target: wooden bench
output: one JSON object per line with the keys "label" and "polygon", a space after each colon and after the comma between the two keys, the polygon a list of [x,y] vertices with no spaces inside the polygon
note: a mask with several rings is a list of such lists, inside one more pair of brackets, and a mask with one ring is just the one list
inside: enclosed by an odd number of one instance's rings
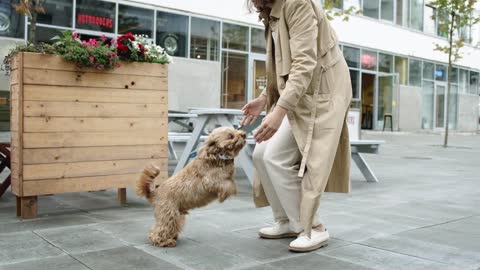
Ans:
{"label": "wooden bench", "polygon": [[[383,141],[369,140],[359,140],[355,141],[351,141],[351,157],[365,178],[367,182],[378,182],[377,178],[368,164],[362,155],[363,153],[374,154],[378,154],[380,145],[384,143]],[[256,142],[252,135],[247,138],[247,147],[246,149],[248,156],[240,155],[237,159],[238,164],[243,169],[249,181],[253,184],[254,174],[254,168],[252,159],[252,155]],[[190,138],[191,134],[187,133],[169,133],[169,142],[176,143],[187,143]],[[200,138],[200,142],[204,142],[208,136],[203,134]]]}

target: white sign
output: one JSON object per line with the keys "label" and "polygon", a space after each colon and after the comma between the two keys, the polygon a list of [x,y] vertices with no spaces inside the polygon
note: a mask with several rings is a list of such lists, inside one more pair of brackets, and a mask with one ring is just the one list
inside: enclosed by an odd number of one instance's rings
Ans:
{"label": "white sign", "polygon": [[347,123],[349,131],[349,137],[350,141],[353,141],[360,140],[360,130],[361,132],[360,125],[360,121],[361,119],[360,114],[360,110],[350,109],[348,113],[347,119]]}

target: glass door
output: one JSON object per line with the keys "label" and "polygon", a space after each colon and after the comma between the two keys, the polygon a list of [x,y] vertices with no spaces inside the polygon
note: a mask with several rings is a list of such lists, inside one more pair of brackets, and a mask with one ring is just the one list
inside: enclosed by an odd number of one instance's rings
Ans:
{"label": "glass door", "polygon": [[266,88],[267,84],[267,79],[265,55],[257,55],[253,54],[250,56],[249,67],[249,77],[248,96],[248,100],[251,100],[259,96],[264,89]]}
{"label": "glass door", "polygon": [[387,128],[391,128],[389,126],[394,124],[388,122],[389,121],[393,121],[393,112],[394,102],[393,95],[394,91],[396,75],[394,74],[389,74],[385,75],[379,74],[377,77],[377,83],[375,99],[375,108],[374,113],[376,121],[374,121],[374,129],[383,129],[384,124],[385,116],[390,116],[389,120],[387,121]]}
{"label": "glass door", "polygon": [[442,83],[436,83],[435,86],[435,93],[434,110],[435,128],[436,128],[440,129],[445,127],[445,123],[446,119],[445,115],[446,111],[446,84]]}

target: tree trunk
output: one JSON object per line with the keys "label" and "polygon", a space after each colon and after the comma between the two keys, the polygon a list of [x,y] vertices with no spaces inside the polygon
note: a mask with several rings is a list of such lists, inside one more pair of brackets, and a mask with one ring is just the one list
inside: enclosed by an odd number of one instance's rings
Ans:
{"label": "tree trunk", "polygon": [[36,10],[37,5],[37,1],[35,0],[33,2],[32,0],[31,16],[30,27],[28,37],[28,42],[31,43],[35,43],[36,41],[36,26],[38,15],[37,11]]}
{"label": "tree trunk", "polygon": [[446,119],[445,124],[445,132],[444,143],[443,147],[448,147],[449,124],[450,100],[451,87],[451,83],[452,65],[453,65],[452,60],[453,33],[454,27],[455,17],[455,13],[450,14],[452,17],[449,32],[449,51],[448,68],[447,85],[446,104],[446,110],[445,115]]}

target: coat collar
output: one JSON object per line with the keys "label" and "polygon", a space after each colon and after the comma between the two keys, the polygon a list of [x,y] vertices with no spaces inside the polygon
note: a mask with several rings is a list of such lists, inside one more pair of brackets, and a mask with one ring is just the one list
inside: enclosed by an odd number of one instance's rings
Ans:
{"label": "coat collar", "polygon": [[261,20],[268,21],[269,17],[272,17],[278,19],[280,18],[282,8],[285,1],[286,0],[275,0],[272,4],[268,4],[266,9],[265,7],[262,12],[259,13],[259,19]]}

